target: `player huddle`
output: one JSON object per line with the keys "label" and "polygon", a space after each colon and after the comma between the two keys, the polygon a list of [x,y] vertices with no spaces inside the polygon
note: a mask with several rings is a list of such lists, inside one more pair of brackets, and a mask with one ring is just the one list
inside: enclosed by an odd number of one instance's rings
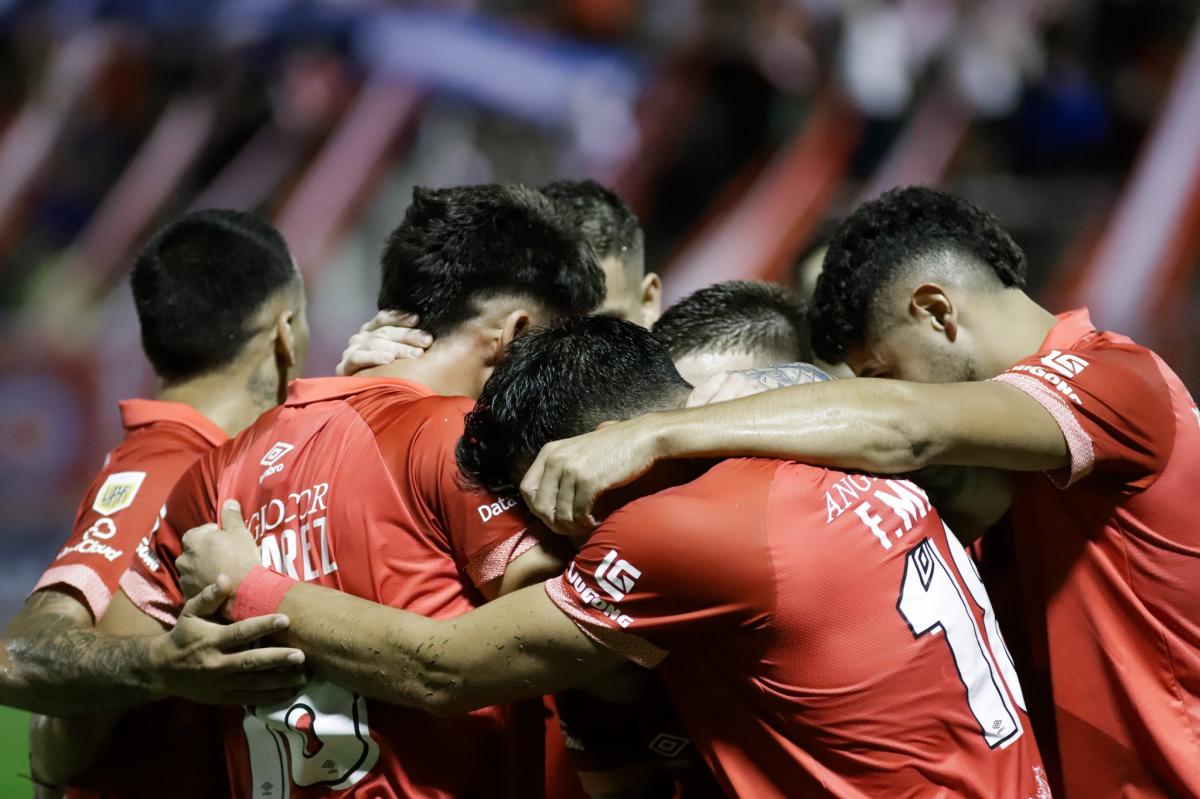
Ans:
{"label": "player huddle", "polygon": [[[350,341],[337,377],[299,378],[308,339],[303,282],[279,233],[256,217],[230,211],[196,211],[162,228],[140,252],[131,277],[146,352],[161,380],[157,399],[121,403],[125,435],[81,504],[72,535],[6,633],[0,656],[0,701],[34,711],[30,770],[41,796],[172,797],[594,797],[1200,797],[1200,410],[1156,354],[1091,324],[1084,309],[1054,317],[1024,294],[1025,256],[991,217],[956,197],[925,188],[898,189],[857,209],[835,229],[809,313],[784,289],[748,281],[712,285],[659,314],[661,280],[645,270],[638,219],[616,195],[591,181],[561,181],[539,189],[494,185],[419,190],[382,252],[378,315]],[[866,379],[834,379],[807,363],[819,359]]]}

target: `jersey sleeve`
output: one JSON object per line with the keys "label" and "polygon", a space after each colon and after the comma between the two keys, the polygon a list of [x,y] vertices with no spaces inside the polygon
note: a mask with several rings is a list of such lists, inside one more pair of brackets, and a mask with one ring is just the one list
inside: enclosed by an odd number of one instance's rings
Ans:
{"label": "jersey sleeve", "polygon": [[588,636],[643,667],[654,668],[679,644],[701,637],[727,638],[756,628],[770,612],[774,595],[774,579],[766,543],[766,486],[733,480],[734,475],[721,475],[730,485],[711,484],[708,498],[687,494],[662,494],[645,497],[612,514],[591,537],[562,575],[544,583],[549,597]]}
{"label": "jersey sleeve", "polygon": [[210,468],[211,454],[198,462],[181,477],[168,496],[153,530],[139,545],[138,552],[129,569],[121,578],[120,586],[133,603],[143,612],[168,626],[174,625],[185,601],[180,587],[175,561],[182,552],[182,535],[192,528],[217,519],[215,504],[208,486],[207,474]]}
{"label": "jersey sleeve", "polygon": [[420,430],[411,451],[412,469],[425,502],[447,534],[460,566],[477,587],[503,576],[508,564],[535,546],[544,528],[533,520],[518,497],[497,495],[466,485],[459,472],[456,459],[457,444],[463,432],[465,414],[471,407],[471,401],[439,397],[428,400],[440,406],[440,412],[431,414],[429,420]]}
{"label": "jersey sleeve", "polygon": [[1042,405],[1055,419],[1069,448],[1070,466],[1066,471],[1049,475],[1059,487],[1066,488],[1094,472],[1109,474],[1140,490],[1150,485],[1166,465],[1174,446],[1175,420],[1169,389],[1151,352],[1132,345],[1117,345],[1108,347],[1043,352],[1019,362],[994,380],[1014,386]]}
{"label": "jersey sleeve", "polygon": [[142,542],[156,524],[164,500],[177,478],[198,457],[195,452],[183,450],[171,455],[158,454],[150,461],[134,458],[115,458],[95,480],[78,510],[71,535],[52,563],[37,582],[34,591],[49,589],[69,592],[85,605],[97,620],[104,614],[124,572],[137,558]]}

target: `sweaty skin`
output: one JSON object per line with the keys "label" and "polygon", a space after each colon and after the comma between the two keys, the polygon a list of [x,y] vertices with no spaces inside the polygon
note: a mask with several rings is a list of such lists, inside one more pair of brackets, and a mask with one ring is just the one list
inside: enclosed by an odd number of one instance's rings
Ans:
{"label": "sweaty skin", "polygon": [[[1061,431],[1048,411],[1018,389],[996,382],[927,384],[875,379],[855,379],[789,387],[687,409],[659,412],[616,423],[584,435],[544,446],[522,481],[521,490],[530,509],[560,534],[580,535],[595,525],[592,511],[597,496],[640,477],[657,461],[673,458],[747,456],[773,457],[889,475],[912,472],[934,465],[980,466],[1019,471],[1051,470],[1068,465],[1069,453]],[[700,388],[715,393],[722,389]]]}

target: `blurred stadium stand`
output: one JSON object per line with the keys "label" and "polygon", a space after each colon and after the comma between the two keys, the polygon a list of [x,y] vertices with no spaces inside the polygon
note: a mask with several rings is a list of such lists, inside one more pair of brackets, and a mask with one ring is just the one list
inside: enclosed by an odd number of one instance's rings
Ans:
{"label": "blurred stadium stand", "polygon": [[0,620],[8,617],[66,534],[79,494],[119,432],[115,400],[153,391],[124,277],[132,251],[152,228],[188,207],[225,206],[257,210],[282,228],[308,280],[313,340],[308,372],[330,373],[347,335],[374,310],[375,256],[417,184],[544,180],[586,174],[613,185],[636,206],[648,230],[648,265],[664,275],[670,299],[713,281],[739,276],[789,280],[793,259],[825,221],[895,184],[921,182],[956,190],[999,216],[1030,254],[1033,284],[1053,308],[1088,302],[1099,324],[1135,334],[1164,353],[1195,390],[1200,388],[1200,25],[1194,0],[758,0],[742,3],[695,0],[590,0],[400,3],[267,0],[0,0],[0,383]]}

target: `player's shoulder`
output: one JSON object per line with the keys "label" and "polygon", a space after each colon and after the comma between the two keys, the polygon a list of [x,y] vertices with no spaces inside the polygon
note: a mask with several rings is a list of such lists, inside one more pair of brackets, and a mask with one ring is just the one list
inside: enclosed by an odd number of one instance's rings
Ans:
{"label": "player's shoulder", "polygon": [[104,504],[106,495],[125,497],[130,504],[141,492],[161,483],[165,492],[190,467],[217,447],[208,439],[183,425],[165,423],[144,426],[130,432],[108,455],[102,468],[93,481],[95,503]]}
{"label": "player's shoulder", "polygon": [[426,427],[454,429],[456,435],[461,434],[464,418],[474,405],[470,398],[458,396],[444,396],[418,392],[404,382],[382,384],[348,398],[346,402],[377,434],[398,428],[413,431]]}
{"label": "player's shoulder", "polygon": [[628,529],[648,530],[693,538],[706,536],[712,531],[755,524],[765,512],[774,475],[784,462],[760,458],[730,458],[714,462],[701,473],[689,480],[637,498],[613,512],[605,521],[605,526],[618,533]]}
{"label": "player's shoulder", "polygon": [[213,441],[187,425],[172,421],[163,421],[142,426],[130,431],[125,437],[111,452],[106,462],[106,466],[156,462],[162,460],[194,460],[215,448]]}

